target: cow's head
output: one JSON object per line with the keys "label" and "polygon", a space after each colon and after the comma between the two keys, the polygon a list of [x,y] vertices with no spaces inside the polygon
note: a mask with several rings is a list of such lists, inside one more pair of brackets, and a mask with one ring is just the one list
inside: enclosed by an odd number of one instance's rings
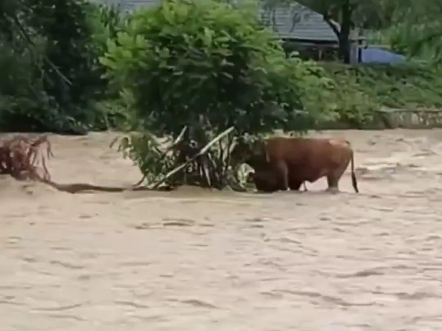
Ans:
{"label": "cow's head", "polygon": [[244,136],[237,138],[231,151],[231,157],[234,162],[239,164],[244,163],[249,164],[252,168],[256,168],[258,166],[263,163],[268,163],[269,159],[266,149],[265,143],[262,139],[250,136]]}

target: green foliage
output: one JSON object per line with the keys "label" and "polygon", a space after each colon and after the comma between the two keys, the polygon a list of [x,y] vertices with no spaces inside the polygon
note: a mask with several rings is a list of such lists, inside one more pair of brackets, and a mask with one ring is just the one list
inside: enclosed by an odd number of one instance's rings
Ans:
{"label": "green foliage", "polygon": [[436,39],[430,42],[427,39],[430,33],[425,25],[417,25],[409,26],[408,23],[400,22],[401,23],[396,23],[385,29],[380,31],[368,31],[367,36],[368,44],[381,45],[396,53],[401,54],[409,58],[417,60],[422,60],[430,63],[434,65],[438,65],[440,61],[438,55],[440,51],[438,45],[442,45],[442,43],[438,43]]}
{"label": "green foliage", "polygon": [[52,98],[45,93],[43,89],[44,79],[41,70],[44,60],[44,54],[45,40],[42,38],[34,38],[34,46],[31,50],[27,45],[25,40],[18,38],[14,30],[9,34],[0,34],[0,69],[2,73],[0,80],[0,129],[3,130],[37,131],[41,130],[40,122],[45,121],[52,122],[53,126],[59,125],[59,118],[53,110],[54,103]]}
{"label": "green foliage", "polygon": [[[107,55],[100,60],[108,69],[108,75],[114,86],[118,87],[131,110],[130,116],[136,130],[147,130],[160,137],[170,135],[175,139],[184,127],[189,127],[185,139],[188,145],[192,140],[200,148],[228,127],[235,126],[237,136],[244,133],[259,134],[278,129],[302,131],[306,129],[306,124],[315,121],[313,102],[306,108],[303,103],[312,98],[309,89],[328,84],[320,67],[309,62],[302,62],[296,57],[286,58],[280,43],[272,32],[262,27],[256,15],[256,8],[249,3],[238,6],[219,1],[181,1],[169,0],[162,2],[158,8],[141,9],[133,15],[124,32],[119,33],[116,41],[109,41]],[[220,157],[228,153],[230,142],[225,146],[221,146],[209,156],[217,166],[212,167],[219,174]]]}
{"label": "green foliage", "polygon": [[44,83],[44,90],[55,99],[61,111],[76,119],[79,125],[86,125],[94,120],[88,111],[92,106],[90,101],[99,99],[106,83],[100,77],[100,69],[98,65],[98,55],[95,51],[95,45],[92,38],[93,30],[88,21],[88,13],[91,9],[89,1],[83,0],[74,0],[59,2],[55,0],[38,1],[34,0],[31,7],[35,20],[31,24],[40,34],[46,37],[46,43],[45,54],[48,58],[58,69],[66,79],[63,79],[47,65],[42,66],[46,76]]}
{"label": "green foliage", "polygon": [[429,1],[424,4],[415,1],[405,0],[397,4],[396,15],[393,26],[397,26],[398,34],[397,39],[400,39],[408,55],[426,60],[436,65],[442,64],[442,25],[440,19],[442,12],[442,0]]}
{"label": "green foliage", "polygon": [[113,88],[108,79],[104,77],[106,71],[104,66],[100,63],[99,58],[106,53],[108,41],[111,40],[115,41],[118,33],[122,31],[130,16],[124,16],[119,5],[113,5],[107,6],[103,5],[89,6],[88,15],[88,23],[92,28],[92,43],[88,46],[92,52],[92,56],[96,70],[95,75],[100,78],[101,85],[99,88],[100,93],[99,98],[94,98],[94,104],[93,111],[97,114],[96,119],[92,125],[95,130],[114,128],[126,130],[128,118],[126,112],[126,107],[124,101],[120,97],[118,89]]}
{"label": "green foliage", "polygon": [[442,81],[440,72],[428,65],[412,63],[397,65],[362,65],[353,67],[330,63],[323,63],[324,67],[334,81],[335,92],[329,96],[328,106],[330,111],[335,113],[337,119],[357,127],[369,123],[373,120],[374,112],[382,107],[399,108],[413,108],[417,109],[428,108],[442,108]]}
{"label": "green foliage", "polygon": [[380,31],[370,31],[368,34],[369,43],[388,45],[391,50],[413,58],[424,60],[438,66],[442,61],[442,25],[440,19],[442,12],[442,0],[437,0],[429,2],[425,2],[425,5],[417,1],[406,0],[400,1],[386,0],[389,4],[390,21],[382,26]]}
{"label": "green foliage", "polygon": [[[115,23],[115,18],[106,22],[103,17],[103,10],[85,0],[52,1],[32,0],[5,0],[2,4],[3,10],[0,15],[0,66],[3,70],[0,80],[0,130],[73,132],[80,133],[92,128],[105,128],[105,118],[110,116],[95,104],[109,96],[106,80],[101,77],[104,72],[102,65],[98,61],[98,57],[104,53],[111,24]],[[107,35],[100,35],[100,31],[108,32]]]}

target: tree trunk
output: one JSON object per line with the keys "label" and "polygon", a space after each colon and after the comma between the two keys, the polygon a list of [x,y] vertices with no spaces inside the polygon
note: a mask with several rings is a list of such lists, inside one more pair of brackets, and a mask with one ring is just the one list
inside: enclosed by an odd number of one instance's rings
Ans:
{"label": "tree trunk", "polygon": [[339,37],[339,52],[341,58],[345,64],[350,64],[350,48],[351,44],[350,39],[350,35],[352,23],[352,9],[348,0],[342,4],[341,11],[341,27]]}

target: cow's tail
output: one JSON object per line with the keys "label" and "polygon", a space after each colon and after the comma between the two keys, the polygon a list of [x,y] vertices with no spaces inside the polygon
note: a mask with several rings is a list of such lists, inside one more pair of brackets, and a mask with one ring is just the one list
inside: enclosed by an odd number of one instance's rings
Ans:
{"label": "cow's tail", "polygon": [[350,163],[351,161],[351,175],[352,185],[356,193],[359,193],[357,179],[356,179],[354,163],[354,152],[351,143],[347,140],[345,140],[345,141],[347,145],[350,150],[351,156]]}
{"label": "cow's tail", "polygon": [[351,175],[352,185],[356,193],[359,193],[357,179],[356,179],[354,163],[354,153],[352,149],[351,150]]}

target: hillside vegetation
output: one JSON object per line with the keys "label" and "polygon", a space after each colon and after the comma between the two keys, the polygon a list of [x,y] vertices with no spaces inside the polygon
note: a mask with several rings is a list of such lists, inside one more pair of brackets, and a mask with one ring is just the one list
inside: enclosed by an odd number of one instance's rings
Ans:
{"label": "hillside vegetation", "polygon": [[442,76],[440,71],[429,65],[410,62],[397,65],[365,65],[349,66],[337,63],[321,63],[328,76],[334,83],[334,91],[331,98],[331,103],[326,107],[331,107],[335,113],[336,119],[353,125],[357,127],[371,121],[375,112],[383,107],[413,109],[442,109]]}

